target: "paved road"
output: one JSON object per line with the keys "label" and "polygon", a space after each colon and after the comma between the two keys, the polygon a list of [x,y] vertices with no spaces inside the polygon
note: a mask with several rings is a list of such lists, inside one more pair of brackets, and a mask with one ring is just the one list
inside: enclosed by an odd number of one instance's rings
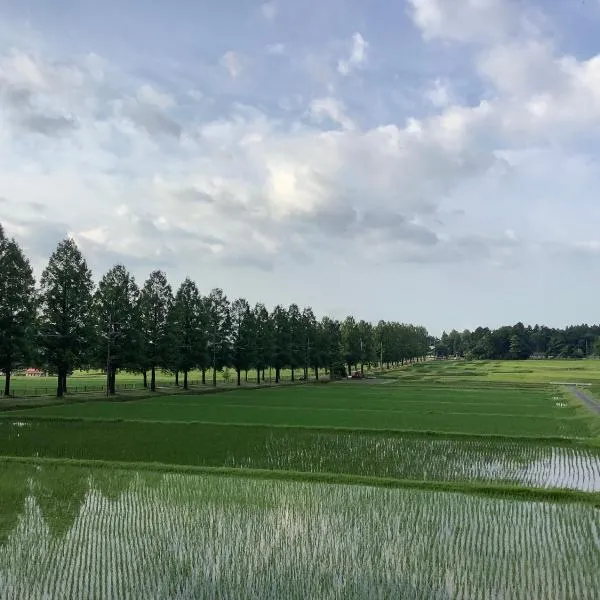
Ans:
{"label": "paved road", "polygon": [[595,413],[600,414],[600,402],[599,402],[589,394],[577,387],[576,386],[568,385],[567,388],[570,391],[581,400]]}

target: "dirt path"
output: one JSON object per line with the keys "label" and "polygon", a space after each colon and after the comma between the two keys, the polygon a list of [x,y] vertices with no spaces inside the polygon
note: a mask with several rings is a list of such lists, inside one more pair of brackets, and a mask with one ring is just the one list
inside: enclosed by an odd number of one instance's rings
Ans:
{"label": "dirt path", "polygon": [[595,413],[600,414],[600,403],[593,397],[579,388],[575,386],[571,385],[566,385],[567,389],[582,401]]}

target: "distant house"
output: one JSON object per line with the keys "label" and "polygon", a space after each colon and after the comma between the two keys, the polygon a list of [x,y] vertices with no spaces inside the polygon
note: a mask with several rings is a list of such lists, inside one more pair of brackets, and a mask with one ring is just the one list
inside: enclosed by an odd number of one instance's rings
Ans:
{"label": "distant house", "polygon": [[45,374],[42,370],[34,368],[29,368],[25,370],[25,376],[28,377],[41,377],[45,376]]}

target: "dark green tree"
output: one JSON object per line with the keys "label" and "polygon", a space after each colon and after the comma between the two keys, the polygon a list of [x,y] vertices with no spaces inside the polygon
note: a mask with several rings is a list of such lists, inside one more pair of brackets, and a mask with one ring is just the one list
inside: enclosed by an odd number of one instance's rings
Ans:
{"label": "dark green tree", "polygon": [[140,316],[142,343],[143,369],[149,369],[151,373],[151,380],[150,387],[151,391],[156,391],[156,367],[165,367],[168,361],[168,339],[167,318],[172,302],[172,291],[165,274],[161,271],[153,271],[146,281],[141,291],[138,304]]}
{"label": "dark green tree", "polygon": [[14,369],[25,366],[27,361],[32,359],[33,354],[35,327],[35,282],[31,266],[15,239],[6,239],[0,223],[0,367],[5,377],[4,393],[7,397],[10,393],[11,374]]}
{"label": "dark green tree", "polygon": [[321,330],[324,362],[328,369],[331,380],[342,378],[347,375],[345,364],[340,322],[325,316],[321,322]]}
{"label": "dark green tree", "polygon": [[[231,333],[232,355],[232,362],[237,374],[237,386],[241,385],[241,374],[242,370],[248,370],[255,362],[256,340],[256,330],[254,322],[254,316],[246,299],[236,299],[231,305]],[[260,383],[260,370],[257,370],[258,380]]]}
{"label": "dark green tree", "polygon": [[361,374],[364,374],[364,366],[366,363],[369,367],[377,362],[374,329],[371,323],[361,320],[358,324],[358,328],[360,339],[360,356]]}
{"label": "dark green tree", "polygon": [[260,375],[268,366],[272,365],[272,361],[274,354],[274,346],[273,323],[271,318],[264,304],[257,303],[252,312],[252,322],[254,329],[254,366],[257,372],[257,383],[261,383]]}
{"label": "dark green tree", "polygon": [[302,326],[302,346],[304,358],[303,364],[304,368],[304,378],[307,382],[309,378],[309,366],[314,368],[318,351],[318,343],[317,334],[318,324],[312,308],[306,306],[302,312],[301,318]]}
{"label": "dark green tree", "polygon": [[116,388],[116,374],[119,369],[134,369],[139,362],[141,349],[140,320],[138,314],[139,289],[133,277],[123,265],[116,265],[105,274],[99,284],[94,297],[93,307],[97,326],[96,347],[97,353],[96,362],[106,368],[107,378],[107,389],[110,394],[115,394]]}
{"label": "dark green tree", "polygon": [[231,317],[230,304],[224,292],[219,288],[214,288],[205,299],[205,308],[209,357],[212,368],[213,376],[213,386],[216,386],[217,377],[216,373],[224,367],[231,364],[231,344],[232,340],[231,325]]}
{"label": "dark green tree", "polygon": [[196,285],[191,279],[187,278],[179,288],[169,311],[167,322],[167,345],[170,364],[175,371],[183,373],[183,387],[186,391],[189,387],[188,376],[190,371],[204,364],[206,355],[207,338],[205,316],[203,303]]}
{"label": "dark green tree", "polygon": [[291,352],[292,341],[289,323],[288,312],[283,306],[279,305],[274,308],[272,315],[273,339],[273,348],[272,365],[275,369],[275,382],[279,383],[281,375],[281,371],[286,365],[290,365],[292,361]]}
{"label": "dark green tree", "polygon": [[303,330],[302,317],[298,305],[293,303],[289,307],[287,313],[287,320],[290,344],[289,347],[289,365],[291,369],[291,381],[295,382],[295,369],[304,364],[304,352],[305,342]]}
{"label": "dark green tree", "polygon": [[93,285],[91,273],[79,249],[73,240],[67,239],[60,243],[50,258],[48,265],[42,273],[40,289],[40,314],[39,321],[40,343],[45,363],[58,375],[57,396],[62,397],[67,390],[67,375],[74,369],[82,366],[89,360],[91,345],[93,339],[92,298]]}
{"label": "dark green tree", "polygon": [[347,366],[348,373],[352,373],[352,366],[358,364],[361,360],[362,353],[361,346],[361,338],[359,329],[355,319],[353,316],[349,316],[341,323],[341,331],[344,359],[345,363]]}

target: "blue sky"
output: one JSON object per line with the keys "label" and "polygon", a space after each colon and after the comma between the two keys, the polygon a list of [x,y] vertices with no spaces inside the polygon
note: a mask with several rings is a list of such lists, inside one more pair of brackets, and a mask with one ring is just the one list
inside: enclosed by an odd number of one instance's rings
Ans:
{"label": "blue sky", "polygon": [[0,222],[25,246],[39,273],[51,249],[67,234],[78,241],[98,277],[116,261],[128,265],[141,283],[153,267],[164,268],[175,286],[188,274],[207,292],[213,285],[254,302],[310,304],[320,314],[422,323],[433,331],[526,321],[555,325],[598,320],[595,299],[600,291],[599,131],[600,127],[600,5],[598,1],[457,0],[254,2],[78,1],[0,0]]}

